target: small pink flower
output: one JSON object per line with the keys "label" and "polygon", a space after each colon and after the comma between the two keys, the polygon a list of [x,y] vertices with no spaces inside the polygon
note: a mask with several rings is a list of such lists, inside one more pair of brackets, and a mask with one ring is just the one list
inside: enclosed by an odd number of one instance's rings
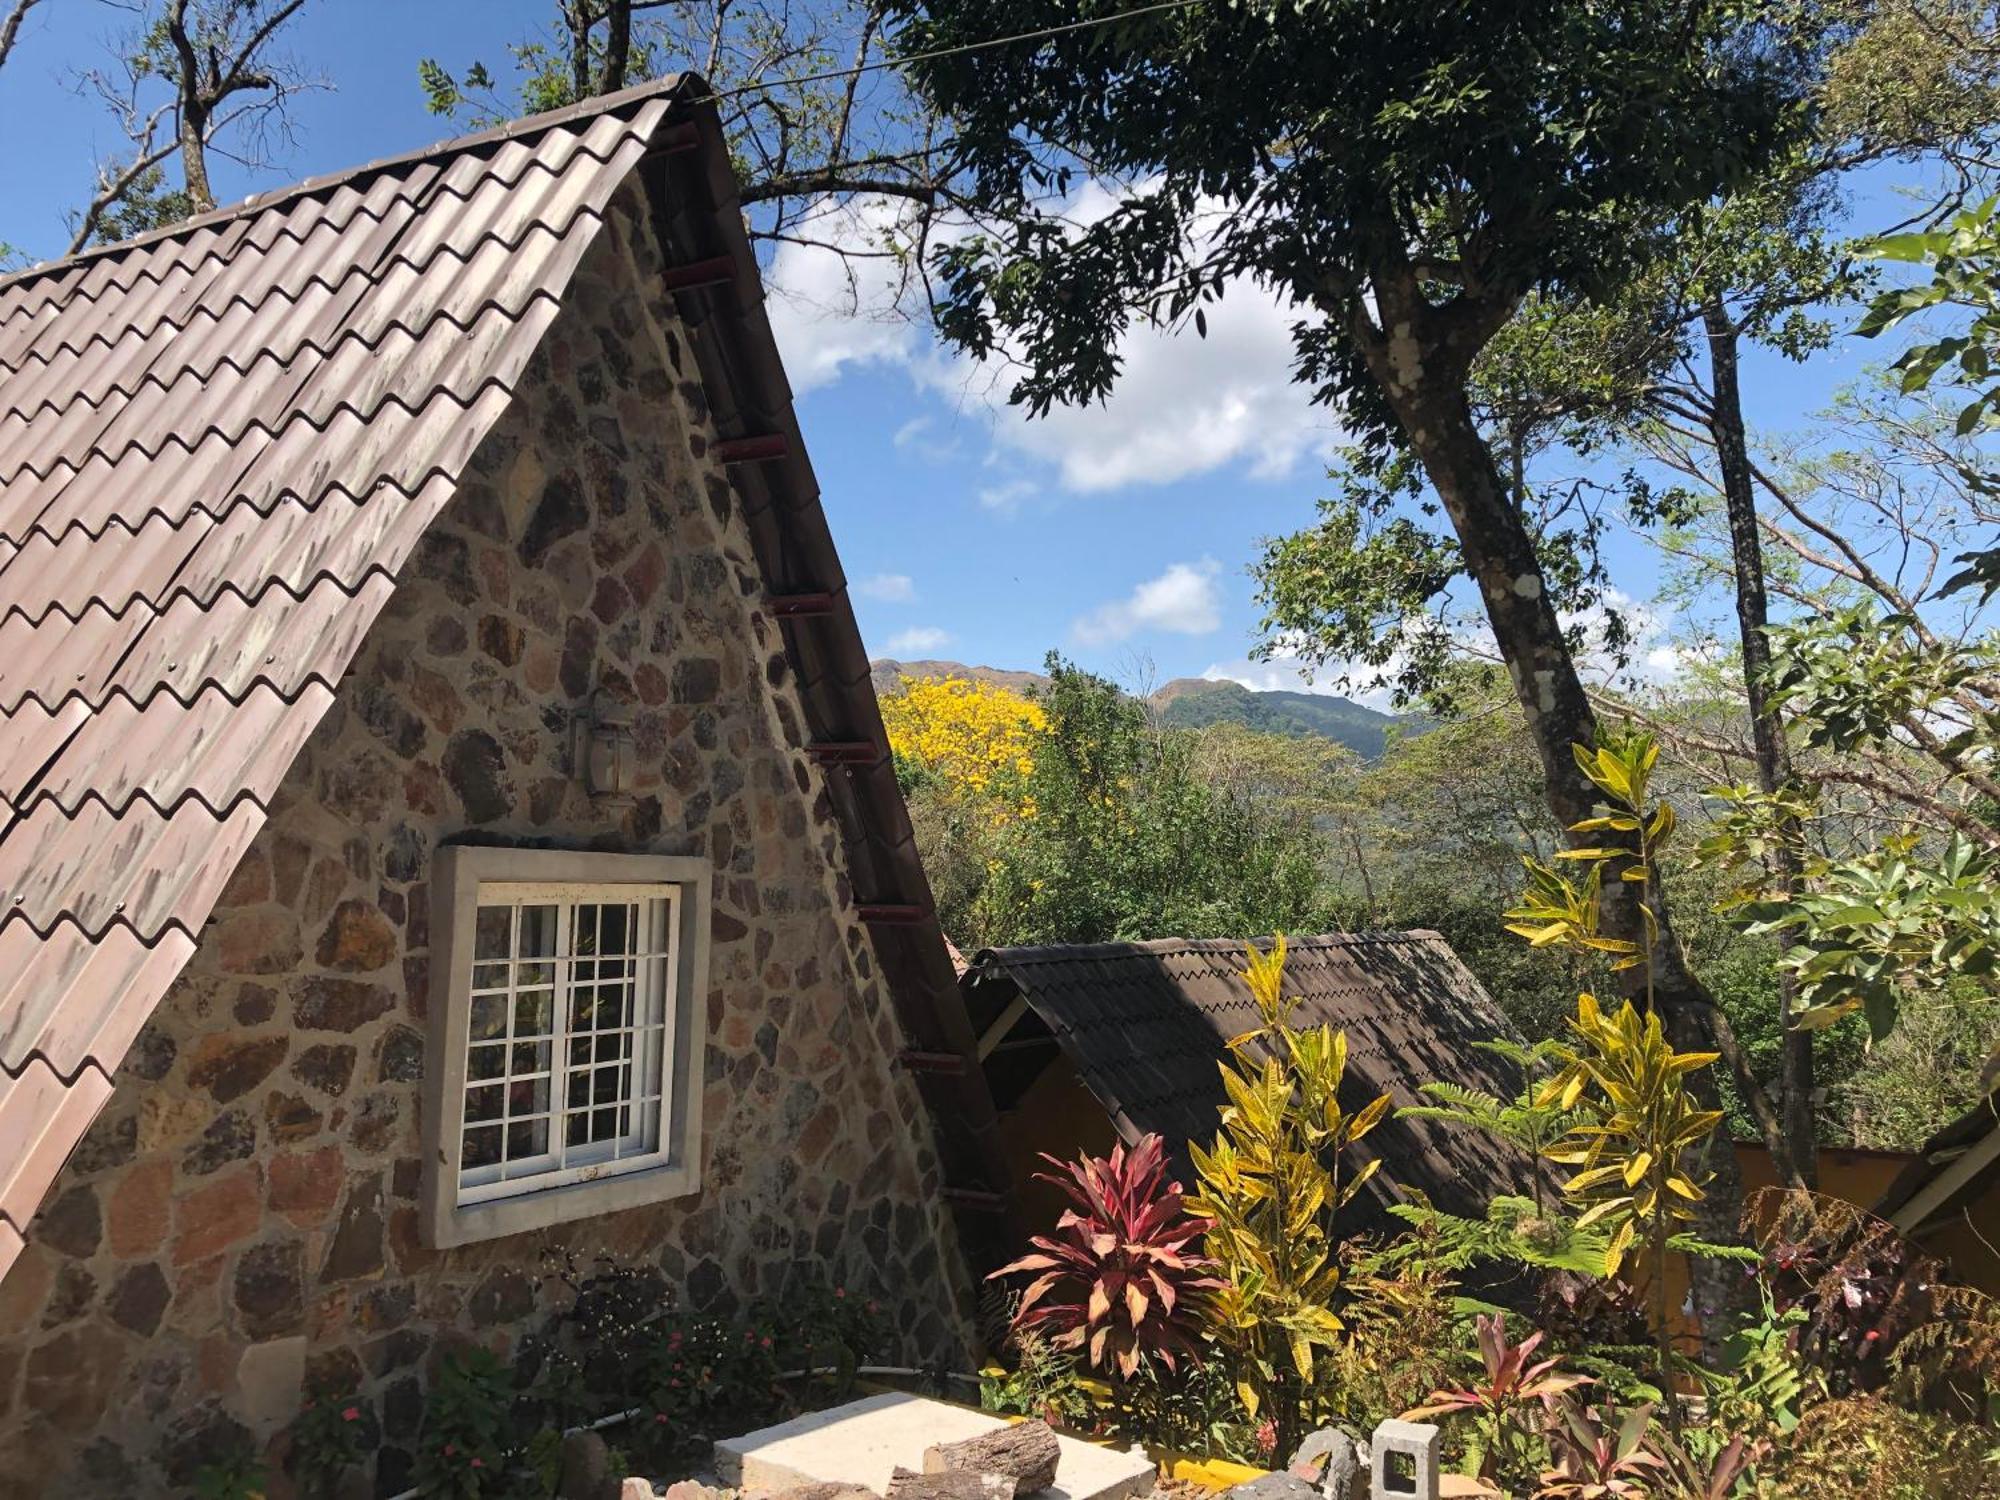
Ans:
{"label": "small pink flower", "polygon": [[360,1412],[358,1407],[350,1406],[341,1411],[341,1419],[346,1422],[357,1422],[360,1418]]}
{"label": "small pink flower", "polygon": [[449,1457],[454,1456],[457,1450],[455,1444],[448,1443],[443,1446],[442,1452],[444,1456]]}
{"label": "small pink flower", "polygon": [[766,1349],[771,1348],[773,1342],[771,1337],[767,1335],[762,1338],[761,1342],[761,1346]]}
{"label": "small pink flower", "polygon": [[479,1469],[484,1467],[483,1459],[475,1457],[471,1460],[471,1467],[475,1469]]}
{"label": "small pink flower", "polygon": [[[663,1413],[656,1413],[654,1419],[655,1425],[663,1425],[667,1423],[668,1419],[667,1415]],[[678,1384],[678,1382],[673,1383]]]}
{"label": "small pink flower", "polygon": [[837,1287],[834,1294],[837,1300],[844,1300],[846,1296],[846,1292],[844,1287]]}

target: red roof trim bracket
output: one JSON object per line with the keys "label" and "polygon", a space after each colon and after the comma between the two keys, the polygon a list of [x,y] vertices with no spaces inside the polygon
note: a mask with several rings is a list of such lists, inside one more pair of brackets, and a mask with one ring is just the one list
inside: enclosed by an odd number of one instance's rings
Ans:
{"label": "red roof trim bracket", "polygon": [[772,614],[780,623],[805,716],[808,743],[843,749],[824,773],[846,847],[858,918],[867,923],[906,1040],[902,1060],[917,1082],[932,1119],[947,1203],[953,1204],[961,1249],[976,1275],[1009,1259],[1023,1231],[991,1092],[977,1062],[977,1042],[899,788],[879,748],[865,765],[855,747],[886,747],[887,738],[860,634],[763,303],[734,178],[712,108],[695,116],[711,149],[645,163],[640,174],[653,200],[656,231],[669,264],[691,265],[731,258],[746,274],[678,295],[678,306],[721,439],[715,457],[727,463],[752,536]]}

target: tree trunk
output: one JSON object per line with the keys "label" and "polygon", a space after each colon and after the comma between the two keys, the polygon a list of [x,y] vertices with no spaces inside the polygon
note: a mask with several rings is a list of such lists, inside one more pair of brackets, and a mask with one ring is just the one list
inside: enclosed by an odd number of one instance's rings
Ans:
{"label": "tree trunk", "polygon": [[206,165],[204,127],[199,115],[183,109],[179,134],[179,144],[190,217],[213,210],[215,203]]}
{"label": "tree trunk", "polygon": [[569,31],[571,84],[575,99],[579,101],[593,96],[593,71],[590,42],[595,20],[592,0],[564,0],[562,15]]}
{"label": "tree trunk", "polygon": [[[1424,381],[1422,389],[1392,380],[1383,383],[1415,451],[1454,524],[1465,564],[1480,594],[1544,769],[1546,800],[1572,847],[1605,843],[1604,836],[1568,833],[1569,826],[1591,816],[1598,799],[1595,787],[1576,764],[1572,746],[1595,742],[1598,725],[1545,585],[1540,564],[1519,505],[1508,492],[1470,410],[1462,382],[1448,378]],[[1677,1050],[1720,1050],[1768,1139],[1779,1135],[1775,1113],[1712,998],[1686,967],[1660,892],[1653,895],[1660,936],[1651,954],[1652,999]],[[1697,1209],[1700,1235],[1719,1242],[1737,1239],[1744,1194],[1733,1151],[1718,1151],[1712,1188]],[[1716,1313],[1745,1304],[1745,1278],[1724,1263],[1693,1257],[1691,1267],[1697,1310]],[[1605,883],[1601,913],[1603,929],[1614,936],[1644,941],[1637,886],[1620,879]],[[1712,1079],[1697,1072],[1689,1084],[1705,1107],[1715,1107],[1718,1096]],[[1646,1005],[1643,971],[1623,972],[1626,997]],[[1704,1331],[1720,1337],[1721,1319],[1703,1317]]]}
{"label": "tree trunk", "polygon": [[921,1474],[897,1466],[893,1471],[886,1492],[887,1500],[1014,1500],[1013,1480],[1007,1475],[960,1471]]}
{"label": "tree trunk", "polygon": [[599,92],[609,94],[625,87],[629,71],[631,46],[632,0],[608,0],[607,37]]}
{"label": "tree trunk", "polygon": [[187,0],[177,0],[166,13],[165,24],[178,61],[177,98],[177,137],[190,216],[206,213],[215,207],[205,156],[208,123],[220,86],[220,78],[213,80],[213,87],[206,85],[201,60],[187,22]]}
{"label": "tree trunk", "polygon": [[[1783,722],[1769,700],[1768,604],[1754,489],[1738,375],[1738,336],[1719,298],[1711,298],[1702,310],[1711,359],[1712,402],[1709,426],[1717,455],[1731,541],[1742,662],[1759,785],[1766,794],[1774,794],[1791,784],[1792,772]],[[1774,1163],[1781,1178],[1802,1189],[1817,1186],[1813,1033],[1797,1024],[1794,1011],[1795,988],[1789,974],[1779,974],[1781,1057],[1779,1104],[1784,1134],[1782,1155],[1773,1142]],[[1802,832],[1795,819],[1784,818],[1769,872],[1787,896],[1797,896],[1804,881],[1798,850]]]}

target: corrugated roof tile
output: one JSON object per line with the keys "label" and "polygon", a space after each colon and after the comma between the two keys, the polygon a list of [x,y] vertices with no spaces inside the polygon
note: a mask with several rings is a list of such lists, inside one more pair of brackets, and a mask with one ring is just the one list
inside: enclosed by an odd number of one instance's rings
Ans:
{"label": "corrugated roof tile", "polygon": [[0,1070],[0,1139],[8,1142],[9,1158],[0,1174],[0,1222],[23,1232],[75,1144],[111,1094],[111,1079],[92,1063],[81,1068],[72,1080],[60,1077],[46,1062],[36,1057],[16,1076]]}
{"label": "corrugated roof tile", "polygon": [[26,924],[45,935],[67,920],[93,936],[116,924],[131,927],[144,942],[158,939],[171,924],[192,935],[198,931],[265,817],[254,803],[242,802],[220,818],[199,802],[185,802],[167,814],[145,804],[132,804],[119,814],[93,799],[72,815],[46,801],[15,822],[0,846],[0,922]]}
{"label": "corrugated roof tile", "polygon": [[[1240,941],[1169,939],[1151,941],[987,950],[975,955],[963,983],[974,986],[1002,977],[1027,999],[1105,1110],[1137,1130],[1161,1133],[1185,1167],[1185,1143],[1211,1139],[1224,1098],[1217,1068],[1228,1039],[1257,1028],[1260,1018],[1244,978],[1245,956]],[[1349,1034],[1349,1107],[1386,1090],[1398,1106],[1419,1103],[1418,1084],[1439,1077],[1504,1095],[1517,1085],[1506,1065],[1470,1043],[1512,1033],[1506,1019],[1437,933],[1329,934],[1289,939],[1285,984],[1295,1025],[1330,1024]],[[1413,1184],[1452,1212],[1479,1212],[1495,1183],[1524,1182],[1537,1167],[1524,1156],[1485,1136],[1441,1122],[1390,1118],[1370,1137],[1364,1152],[1385,1159],[1362,1218],[1382,1228],[1399,1183]]]}
{"label": "corrugated roof tile", "polygon": [[44,939],[24,921],[0,925],[0,1069],[17,1075],[37,1055],[61,1075],[69,1078],[93,1058],[122,1056],[146,1017],[138,1008],[121,1002],[132,991],[161,993],[195,950],[193,938],[175,930],[149,946],[129,927],[115,926],[93,939],[73,924],[64,924]]}
{"label": "corrugated roof tile", "polygon": [[265,809],[428,525],[450,501],[464,465],[500,416],[607,209],[671,109],[671,85],[606,105],[270,197],[132,245],[0,281],[0,797],[10,817],[0,841],[0,1276],[49,1183],[111,1089],[109,1075],[176,972],[265,815]]}

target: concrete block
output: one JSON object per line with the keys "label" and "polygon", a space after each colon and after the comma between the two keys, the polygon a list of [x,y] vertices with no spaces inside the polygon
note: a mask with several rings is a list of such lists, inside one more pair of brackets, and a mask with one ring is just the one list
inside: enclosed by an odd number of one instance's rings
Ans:
{"label": "concrete block", "polygon": [[[1389,1419],[1379,1423],[1370,1442],[1372,1500],[1439,1500],[1441,1432],[1436,1425]],[[1392,1480],[1393,1456],[1408,1456],[1413,1470],[1408,1483],[1398,1476]]]}
{"label": "concrete block", "polygon": [[[724,1483],[748,1493],[772,1493],[815,1482],[849,1485],[886,1494],[895,1468],[920,1468],[924,1452],[934,1445],[976,1437],[1008,1426],[1004,1419],[966,1408],[901,1393],[884,1393],[715,1444],[715,1468]],[[1143,1452],[1112,1449],[1058,1435],[1061,1452],[1054,1486],[1038,1493],[1047,1500],[1124,1500],[1152,1489],[1155,1468]]]}

